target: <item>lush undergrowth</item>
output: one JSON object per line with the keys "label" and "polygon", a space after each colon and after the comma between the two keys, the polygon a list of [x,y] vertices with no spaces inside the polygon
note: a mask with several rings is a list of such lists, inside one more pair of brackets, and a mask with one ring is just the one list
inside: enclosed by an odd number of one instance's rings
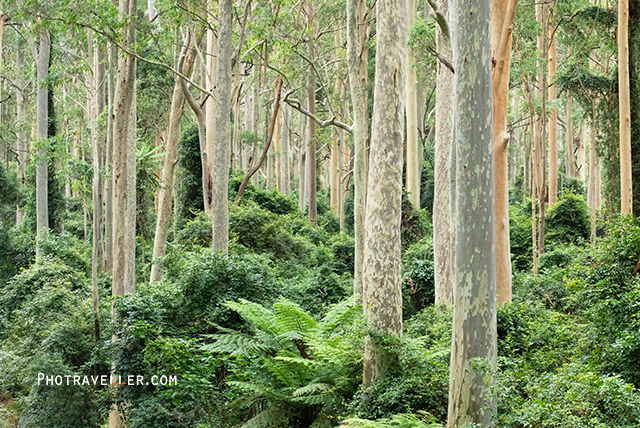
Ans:
{"label": "lush undergrowth", "polygon": [[[19,418],[21,427],[104,427],[114,401],[124,409],[129,427],[331,427],[442,426],[446,420],[451,327],[451,310],[433,305],[433,247],[423,215],[406,211],[403,250],[404,335],[401,341],[388,340],[387,346],[400,350],[401,362],[369,389],[361,388],[363,343],[367,330],[352,291],[354,237],[341,233],[324,200],[319,205],[319,226],[310,225],[292,197],[250,187],[239,207],[230,209],[230,254],[213,254],[209,248],[211,223],[206,215],[195,212],[185,218],[169,246],[163,281],[147,284],[150,245],[139,245],[137,294],[117,299],[117,320],[111,321],[110,280],[106,274],[100,278],[99,338],[91,303],[90,248],[77,228],[43,238],[41,261],[34,263],[32,230],[9,227],[5,217],[0,224],[0,427],[13,426]],[[547,252],[538,259],[539,276],[530,273],[531,202],[511,207],[512,249],[514,256],[513,301],[498,310],[498,366],[495,371],[498,400],[495,421],[497,427],[640,427],[640,283],[632,273],[640,253],[640,221],[628,217],[603,224],[596,247],[586,245],[589,225],[583,198],[567,194],[547,215]],[[176,376],[178,385],[96,386],[91,384],[47,385],[37,374],[87,377],[110,373],[112,367],[123,375]],[[78,223],[80,212],[67,216]]]}

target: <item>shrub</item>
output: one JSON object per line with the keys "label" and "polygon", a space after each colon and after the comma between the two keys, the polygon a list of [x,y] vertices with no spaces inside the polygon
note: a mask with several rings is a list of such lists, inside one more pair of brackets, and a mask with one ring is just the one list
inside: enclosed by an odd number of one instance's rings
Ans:
{"label": "shrub", "polygon": [[572,194],[567,194],[564,198],[560,199],[547,213],[545,218],[546,226],[545,240],[552,247],[562,243],[566,244],[570,243],[581,244],[589,239],[590,231],[590,224],[588,210],[586,203],[583,198]]}
{"label": "shrub", "polygon": [[403,297],[403,318],[407,319],[426,307],[434,303],[435,297],[434,265],[433,258],[433,246],[431,238],[426,238],[412,245],[405,251],[402,259]]}

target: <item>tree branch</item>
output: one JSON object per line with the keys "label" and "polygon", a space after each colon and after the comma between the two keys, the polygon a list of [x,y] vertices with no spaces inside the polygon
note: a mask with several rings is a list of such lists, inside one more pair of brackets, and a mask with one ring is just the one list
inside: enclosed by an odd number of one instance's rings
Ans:
{"label": "tree branch", "polygon": [[285,96],[283,101],[304,115],[315,121],[317,125],[321,127],[325,127],[331,125],[335,126],[344,130],[350,134],[353,134],[353,127],[336,119],[335,115],[331,120],[322,120],[302,107],[300,101],[296,99],[290,99],[289,96],[294,92],[289,90]]}

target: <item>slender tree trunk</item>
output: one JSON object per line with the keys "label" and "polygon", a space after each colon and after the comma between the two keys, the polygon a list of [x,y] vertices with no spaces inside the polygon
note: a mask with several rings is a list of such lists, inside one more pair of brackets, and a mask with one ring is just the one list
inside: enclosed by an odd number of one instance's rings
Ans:
{"label": "slender tree trunk", "polygon": [[490,20],[491,6],[489,0],[460,1],[452,0],[452,44],[455,75],[454,127],[456,194],[454,221],[455,226],[455,259],[454,264],[455,282],[449,390],[448,427],[478,426],[493,427],[492,415],[496,413],[496,397],[492,371],[496,369],[497,347],[496,306],[496,273],[494,236],[494,153],[492,145],[493,133]]}
{"label": "slender tree trunk", "polygon": [[558,187],[558,166],[557,143],[557,109],[554,104],[557,98],[557,88],[555,84],[556,62],[556,43],[554,34],[552,29],[548,29],[548,33],[550,38],[550,42],[548,58],[549,64],[549,79],[550,83],[549,90],[549,99],[551,103],[551,117],[549,123],[549,205],[551,209],[557,201]]}
{"label": "slender tree trunk", "polygon": [[[201,154],[203,170],[204,206],[207,213],[212,214],[213,173],[215,160],[215,145],[216,115],[217,101],[211,97],[208,97],[205,103],[205,118],[204,123],[206,130],[206,142],[204,147],[201,147]],[[205,88],[212,93],[217,84],[218,56],[218,34],[211,27],[207,31],[207,54],[205,80]],[[209,0],[209,10],[213,11],[213,1]]]}
{"label": "slender tree trunk", "polygon": [[[165,256],[167,239],[170,219],[175,167],[177,163],[177,151],[180,134],[180,122],[184,112],[184,95],[180,83],[180,78],[176,75],[172,98],[169,125],[169,132],[166,147],[166,152],[163,169],[159,201],[153,252],[153,259],[157,260]],[[178,66],[184,75],[189,75],[196,56],[193,40],[190,47],[185,54],[180,56]],[[150,282],[158,281],[162,278],[163,268],[163,261],[156,261],[151,267]]]}
{"label": "slender tree trunk", "polygon": [[[309,135],[309,142],[307,158],[307,166],[309,170],[309,179],[307,183],[309,195],[308,216],[310,223],[317,224],[317,183],[316,138],[316,124],[314,120],[308,118],[307,130]],[[316,87],[315,82],[315,72],[312,66],[309,72],[309,77],[307,89],[308,92],[309,112],[315,116],[316,111],[315,92]],[[315,14],[312,0],[308,0],[308,27],[314,30],[315,20]],[[308,44],[308,55],[313,60],[316,54],[314,44],[316,40],[312,37]]]}
{"label": "slender tree trunk", "polygon": [[548,53],[547,47],[548,23],[548,13],[546,5],[536,4],[536,12],[537,18],[542,26],[542,36],[538,36],[538,50],[542,53],[542,57],[546,61],[540,61],[539,74],[538,80],[541,84],[542,112],[539,127],[538,153],[539,163],[539,169],[537,179],[538,187],[537,191],[539,204],[538,211],[538,250],[539,254],[544,254],[545,217],[547,193],[546,184],[546,134],[547,116],[546,111],[547,89],[547,75],[544,70]]}
{"label": "slender tree trunk", "polygon": [[[27,125],[26,116],[26,104],[24,90],[25,87],[23,74],[24,60],[24,50],[18,50],[16,54],[16,66],[18,74],[16,93],[16,103],[17,107],[16,122],[17,152],[18,150],[18,177],[21,183],[24,184],[26,177],[27,149],[27,136],[26,129]],[[24,209],[17,207],[16,216],[16,226],[20,225],[24,216]]]}
{"label": "slender tree trunk", "polygon": [[353,138],[354,144],[354,232],[355,238],[354,293],[362,296],[363,290],[364,231],[366,190],[366,149],[367,129],[366,106],[366,95],[364,91],[364,83],[362,79],[362,69],[366,70],[366,57],[363,52],[362,46],[367,46],[362,41],[362,29],[367,27],[366,22],[362,23],[359,19],[363,11],[359,14],[357,6],[367,8],[363,0],[347,0],[347,59],[350,89],[354,116]]}
{"label": "slender tree trunk", "polygon": [[[29,36],[28,41],[34,58],[36,62],[36,70],[37,77],[36,90],[37,110],[36,114],[37,120],[37,136],[38,140],[37,147],[36,176],[36,219],[37,239],[41,238],[48,229],[49,225],[48,210],[48,154],[46,149],[48,132],[48,93],[47,86],[45,82],[48,75],[50,54],[50,36],[47,30],[40,35],[39,41],[39,45],[36,49],[32,36]],[[36,259],[39,258],[40,246],[37,240],[36,247]]]}
{"label": "slender tree trunk", "polygon": [[[406,88],[406,127],[407,131],[406,142],[406,189],[414,209],[420,209],[420,175],[418,135],[418,127],[417,86],[416,63],[415,53],[412,48],[408,48],[407,52],[406,71],[407,75]],[[407,12],[409,29],[415,23],[416,17],[416,0],[408,0],[408,10]]]}
{"label": "slender tree trunk", "polygon": [[[257,75],[258,71],[256,69],[256,76],[254,77],[252,101],[252,131],[254,134],[254,140],[252,146],[252,151],[251,160],[247,169],[247,170],[257,162],[258,152],[258,146],[257,148],[258,140],[259,119],[260,97],[260,86],[259,79]],[[252,184],[257,188],[258,182],[258,175],[253,176]]]}
{"label": "slender tree trunk", "polygon": [[114,43],[109,43],[108,52],[109,57],[108,62],[109,69],[108,76],[108,107],[107,128],[106,167],[108,171],[107,179],[105,185],[105,271],[111,272],[113,264],[113,179],[112,175],[113,171],[112,167],[113,163],[113,141],[114,137],[113,124],[115,97],[116,75],[116,49]]}
{"label": "slender tree trunk", "polygon": [[[308,143],[308,136],[306,131],[307,119],[305,116],[300,116],[300,127],[299,166],[299,208],[303,213],[307,200],[307,196],[306,173],[307,175],[306,159]],[[305,100],[301,100],[301,103],[305,104]],[[308,104],[307,109],[308,111]]]}
{"label": "slender tree trunk", "polygon": [[274,179],[275,186],[271,185],[278,191],[281,191],[281,175],[279,166],[280,166],[281,137],[281,109],[280,107],[276,113],[276,120],[274,132],[272,153],[271,160],[271,167],[272,172],[271,174]]}
{"label": "slender tree trunk", "polygon": [[290,163],[290,122],[288,105],[285,103],[281,105],[282,120],[281,135],[281,153],[280,157],[281,179],[280,191],[288,196],[291,194]]}
{"label": "slender tree trunk", "polygon": [[491,10],[492,27],[491,42],[494,67],[492,80],[493,106],[493,130],[495,173],[495,236],[497,301],[499,305],[511,301],[511,269],[509,223],[508,170],[508,145],[510,137],[506,130],[507,119],[509,79],[513,22],[515,15],[517,0],[492,0]]}
{"label": "slender tree trunk", "polygon": [[595,111],[596,105],[595,101],[592,101],[593,116],[590,126],[589,135],[590,133],[589,167],[589,171],[588,194],[587,199],[590,215],[590,222],[591,230],[590,237],[591,245],[595,245],[596,239],[596,177],[597,173],[596,140]]}
{"label": "slender tree trunk", "polygon": [[217,78],[215,132],[213,160],[212,225],[213,238],[212,245],[214,251],[226,253],[228,249],[228,188],[230,157],[229,131],[230,111],[230,99],[232,48],[232,0],[219,0],[219,12]]}
{"label": "slender tree trunk", "polygon": [[573,133],[572,96],[571,92],[567,89],[566,116],[566,133],[565,131],[566,139],[567,161],[568,167],[567,172],[569,177],[576,177],[576,172],[574,154],[574,138]]}
{"label": "slender tree trunk", "polygon": [[580,133],[579,144],[577,150],[578,166],[578,175],[580,180],[584,183],[586,179],[586,153],[587,129],[584,123],[580,125]]}
{"label": "slender tree trunk", "polygon": [[[135,244],[136,222],[136,158],[136,129],[135,125],[136,109],[135,81],[136,75],[136,58],[129,55],[122,55],[118,62],[118,77],[114,100],[113,173],[113,263],[112,295],[115,297],[135,293]],[[124,30],[124,45],[129,49],[136,49],[136,24],[134,19]],[[135,17],[137,13],[137,0],[122,0],[119,5],[120,17]],[[124,428],[124,421],[120,410],[116,406],[110,411],[109,428]]]}
{"label": "slender tree trunk", "polygon": [[633,210],[632,179],[631,144],[631,123],[630,100],[629,49],[628,34],[629,12],[629,0],[618,0],[618,63],[619,109],[620,160],[621,188],[621,214],[631,214]]}
{"label": "slender tree trunk", "polygon": [[[435,303],[453,306],[453,281],[452,262],[453,258],[452,235],[451,175],[450,167],[452,160],[451,150],[453,134],[453,126],[454,74],[438,60],[436,81],[435,136],[434,199],[433,210],[434,252]],[[436,25],[436,40],[437,50],[446,60],[452,61],[451,41],[449,34],[442,31],[440,27]],[[449,19],[449,0],[439,0],[438,9],[446,19]]]}
{"label": "slender tree trunk", "polygon": [[[330,150],[330,204],[334,215],[338,216],[340,211],[340,168],[341,160],[340,145],[341,131],[338,127],[333,130],[332,142]],[[343,82],[338,69],[333,97],[338,99],[340,104],[342,98]],[[334,31],[334,39],[336,50],[340,49],[342,45],[341,30]],[[338,118],[341,119],[340,106],[333,109],[338,112]]]}
{"label": "slender tree trunk", "polygon": [[[366,215],[363,280],[363,305],[365,318],[370,328],[379,333],[402,336],[402,297],[400,267],[400,254],[401,248],[400,235],[402,184],[403,120],[405,91],[406,55],[408,27],[406,16],[407,0],[377,0],[377,30],[376,65],[371,147],[371,179],[368,184]],[[385,374],[389,367],[397,363],[398,356],[388,351],[376,340],[368,338],[365,343],[363,382],[366,388]]]}

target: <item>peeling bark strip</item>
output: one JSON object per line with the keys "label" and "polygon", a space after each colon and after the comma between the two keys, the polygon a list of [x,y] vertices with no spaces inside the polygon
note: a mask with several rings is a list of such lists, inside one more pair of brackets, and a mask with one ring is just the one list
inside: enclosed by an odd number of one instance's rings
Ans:
{"label": "peeling bark strip", "polygon": [[[377,0],[377,43],[374,98],[370,160],[371,178],[368,183],[365,231],[363,280],[363,304],[365,317],[370,328],[380,334],[402,336],[402,300],[400,266],[400,236],[402,181],[404,112],[407,34],[406,0]],[[366,340],[365,347],[363,383],[367,387],[384,374],[398,356],[391,355],[378,344],[371,340]]]}
{"label": "peeling bark strip", "polygon": [[449,392],[448,427],[461,427],[479,423],[484,427],[493,427],[491,415],[496,405],[491,371],[496,365],[496,282],[494,222],[494,170],[491,57],[491,0],[451,1],[452,28],[456,28],[451,37],[455,73],[454,80],[454,126],[455,180],[456,186],[453,221],[455,230],[454,289],[454,304]]}

